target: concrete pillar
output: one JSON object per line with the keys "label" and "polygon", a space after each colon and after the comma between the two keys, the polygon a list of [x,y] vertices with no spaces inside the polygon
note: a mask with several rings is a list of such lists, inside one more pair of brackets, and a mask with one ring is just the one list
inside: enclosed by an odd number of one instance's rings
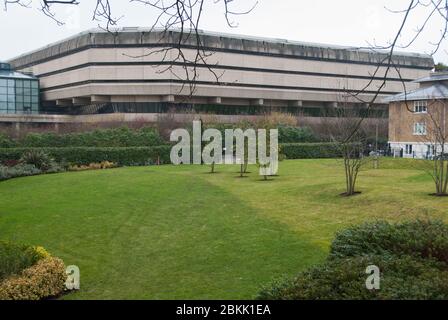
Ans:
{"label": "concrete pillar", "polygon": [[60,99],[56,100],[56,105],[59,106],[70,106],[72,105],[72,101],[68,99]]}
{"label": "concrete pillar", "polygon": [[209,103],[214,104],[221,104],[222,102],[222,98],[220,97],[213,97],[215,98],[210,98],[209,101]]}
{"label": "concrete pillar", "polygon": [[303,105],[303,101],[299,100],[292,100],[294,101],[289,101],[288,105],[291,107],[302,107]]}
{"label": "concrete pillar", "polygon": [[90,97],[76,97],[72,99],[73,106],[74,105],[86,105],[90,104]]}
{"label": "concrete pillar", "polygon": [[90,98],[90,99],[92,103],[95,102],[110,102],[110,96],[96,95],[92,95]]}
{"label": "concrete pillar", "polygon": [[175,100],[175,96],[173,95],[165,95],[167,96],[162,96],[161,100],[163,101],[161,102],[174,102]]}
{"label": "concrete pillar", "polygon": [[262,106],[264,105],[264,99],[255,99],[251,101],[251,105]]}

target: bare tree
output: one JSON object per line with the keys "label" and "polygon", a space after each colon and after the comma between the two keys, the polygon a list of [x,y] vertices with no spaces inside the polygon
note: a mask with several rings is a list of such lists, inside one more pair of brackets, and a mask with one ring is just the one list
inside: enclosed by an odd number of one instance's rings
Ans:
{"label": "bare tree", "polygon": [[342,156],[345,177],[346,191],[341,195],[348,196],[352,196],[359,193],[356,188],[357,183],[360,170],[370,159],[367,154],[367,138],[369,133],[365,124],[360,125],[360,121],[361,117],[365,117],[364,112],[367,112],[367,107],[362,110],[356,109],[345,100],[343,102],[328,110],[326,116],[321,119],[321,126],[326,131],[326,135],[331,142],[334,143],[334,147],[339,155]]}
{"label": "bare tree", "polygon": [[[402,81],[403,91],[407,93],[406,82],[401,78],[401,73],[394,60],[394,52],[398,49],[409,48],[424,34],[429,24],[434,23],[440,23],[442,27],[439,35],[435,35],[435,40],[428,43],[431,48],[430,54],[434,55],[440,48],[446,39],[448,32],[448,0],[409,0],[408,6],[401,10],[388,10],[393,13],[403,16],[399,27],[392,40],[389,44],[383,46],[371,43],[366,49],[382,54],[377,67],[371,75],[371,79],[361,90],[355,91],[347,90],[344,99],[351,99],[367,107],[362,116],[356,118],[340,114],[342,109],[337,109],[336,115],[338,126],[329,124],[328,128],[333,129],[338,134],[332,134],[332,140],[336,142],[343,156],[346,175],[347,195],[355,194],[355,188],[359,170],[364,162],[362,158],[364,134],[363,125],[374,104],[386,86],[388,77],[391,72],[396,72]],[[442,134],[439,116],[430,116],[434,133],[433,137],[436,153],[432,175],[437,187],[437,194],[446,193],[447,180],[446,153],[446,136]],[[419,11],[420,26],[409,26],[410,17]],[[413,28],[414,33],[408,41],[401,42],[405,33],[409,27]],[[365,92],[373,87],[376,91],[368,100],[362,97]],[[409,112],[414,112],[411,108],[407,107]],[[376,82],[380,77],[381,81]]]}
{"label": "bare tree", "polygon": [[[401,75],[400,69],[394,59],[394,54],[397,49],[403,49],[411,47],[414,43],[424,35],[427,28],[431,23],[439,23],[442,27],[439,35],[430,35],[436,38],[427,44],[431,47],[430,54],[433,55],[438,51],[446,39],[448,34],[448,0],[409,0],[408,5],[402,9],[394,10],[386,8],[389,12],[402,16],[400,24],[391,41],[385,45],[379,45],[376,43],[371,43],[366,47],[359,49],[367,49],[373,52],[379,53],[380,58],[376,68],[371,75],[371,79],[361,90],[355,91],[346,91],[348,96],[362,104],[367,105],[367,113],[371,111],[370,109],[378,99],[381,93],[387,85],[388,77],[392,72],[396,72],[401,81],[403,88],[403,92],[407,91],[406,84]],[[349,141],[354,134],[355,136],[366,118],[363,116],[358,118],[358,124],[353,127],[351,133],[346,137]],[[414,16],[419,16],[419,26],[409,25],[410,18]],[[375,93],[366,99],[361,96],[368,90],[372,90],[373,87]],[[402,42],[408,32],[411,32],[411,37],[406,41]],[[413,110],[409,109],[410,113]]]}
{"label": "bare tree", "polygon": [[427,109],[427,113],[423,114],[424,120],[421,135],[420,141],[429,148],[426,153],[426,157],[433,161],[427,164],[430,166],[423,166],[425,171],[432,177],[435,185],[435,195],[440,196],[448,196],[448,132],[447,128],[448,116],[448,104],[446,100],[434,99],[428,100]]}

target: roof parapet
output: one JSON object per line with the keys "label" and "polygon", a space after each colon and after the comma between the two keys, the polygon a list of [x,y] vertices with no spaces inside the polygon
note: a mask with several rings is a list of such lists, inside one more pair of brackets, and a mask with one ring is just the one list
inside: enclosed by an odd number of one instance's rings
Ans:
{"label": "roof parapet", "polygon": [[[337,61],[349,63],[357,63],[377,65],[387,56],[388,52],[354,47],[312,43],[295,41],[211,32],[202,31],[198,33],[201,38],[201,42],[206,49],[211,51],[216,50],[278,56],[296,58]],[[9,60],[13,66],[20,69],[55,57],[91,47],[112,46],[146,46],[151,47],[167,45],[178,42],[180,34],[180,30],[170,30],[166,32],[156,29],[127,27],[108,32],[100,29],[92,29],[69,38],[49,45],[45,47]],[[401,67],[415,67],[429,70],[434,67],[434,62],[431,56],[425,54],[411,53],[398,53],[394,54],[394,63]],[[194,35],[185,38],[182,44],[187,47],[192,47],[197,45]]]}

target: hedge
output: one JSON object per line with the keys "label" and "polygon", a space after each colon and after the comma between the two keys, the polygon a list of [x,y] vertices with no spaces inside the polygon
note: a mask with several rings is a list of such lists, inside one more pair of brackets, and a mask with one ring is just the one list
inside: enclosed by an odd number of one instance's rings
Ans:
{"label": "hedge", "polygon": [[[256,298],[262,300],[444,300],[448,299],[448,272],[445,264],[429,259],[424,259],[408,256],[400,256],[380,255],[368,256],[364,255],[342,259],[336,259],[328,260],[322,264],[311,268],[290,279],[285,278],[275,281],[269,285],[262,288]],[[379,266],[380,272],[380,290],[368,290],[365,285],[367,277],[366,268],[371,265]]]}
{"label": "hedge", "polygon": [[[32,150],[40,150],[48,154],[58,162],[66,162],[79,165],[87,165],[91,163],[99,163],[103,161],[115,162],[119,165],[143,165],[160,161],[161,164],[171,164],[170,157],[171,145],[161,145],[163,146],[145,147],[72,147],[50,148],[0,148],[0,164],[12,160],[19,160],[25,152]],[[301,143],[299,144],[280,144],[281,153],[285,155],[287,159],[335,158],[341,156],[334,143]]]}
{"label": "hedge", "polygon": [[320,141],[316,137],[311,129],[307,127],[280,126],[278,128],[278,135],[279,143],[312,143]]}
{"label": "hedge", "polygon": [[0,147],[25,147],[29,148],[58,147],[126,147],[157,146],[166,144],[156,129],[150,127],[146,127],[136,130],[125,127],[111,129],[99,129],[88,132],[60,134],[51,132],[43,133],[29,133],[24,137],[18,140],[9,139],[6,135],[0,133]]}
{"label": "hedge", "polygon": [[398,255],[403,254],[410,255],[425,259],[434,259],[448,264],[448,225],[440,220],[418,220],[412,221],[408,221],[396,224],[392,224],[386,221],[370,222],[348,228],[337,233],[335,238],[332,243],[330,253],[330,258],[342,258],[366,254],[374,254],[372,255],[385,254]]}
{"label": "hedge", "polygon": [[23,154],[28,151],[38,149],[48,154],[58,162],[66,162],[80,165],[94,163],[99,163],[103,161],[110,161],[124,166],[131,165],[142,165],[150,163],[156,163],[158,160],[162,164],[170,163],[170,154],[171,146],[165,145],[166,146],[148,147],[74,147],[51,148],[0,148],[0,162],[20,159]]}
{"label": "hedge", "polygon": [[[416,220],[395,224],[391,224],[385,221],[379,221],[351,227],[338,233],[332,243],[330,255],[324,263],[300,273],[295,278],[284,278],[262,288],[257,297],[259,299],[314,299],[444,299],[448,299],[448,225],[439,220]],[[366,277],[366,266],[375,265],[380,269],[380,290],[368,290],[365,285]]]}
{"label": "hedge", "polygon": [[338,158],[342,156],[336,144],[332,143],[287,143],[285,144],[280,144],[281,153],[285,155],[287,159],[306,159],[329,158]]}

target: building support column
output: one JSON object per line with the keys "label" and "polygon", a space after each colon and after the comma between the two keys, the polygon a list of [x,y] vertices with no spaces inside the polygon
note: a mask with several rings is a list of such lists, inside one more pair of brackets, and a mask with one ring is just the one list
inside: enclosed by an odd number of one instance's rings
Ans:
{"label": "building support column", "polygon": [[175,96],[173,95],[165,95],[167,96],[162,96],[161,100],[163,101],[161,102],[169,102],[171,103],[175,101]]}
{"label": "building support column", "polygon": [[110,96],[98,95],[92,95],[90,98],[91,102],[102,103],[110,102]]}
{"label": "building support column", "polygon": [[255,99],[251,101],[251,105],[259,106],[263,106],[264,104],[264,99]]}
{"label": "building support column", "polygon": [[209,101],[209,103],[214,104],[222,104],[222,98],[220,97],[213,97],[215,98],[210,98]]}
{"label": "building support column", "polygon": [[303,101],[299,100],[293,100],[295,101],[289,101],[288,104],[290,107],[302,107],[303,105]]}
{"label": "building support column", "polygon": [[59,99],[57,100],[56,101],[56,105],[59,106],[72,106],[72,100],[66,99]]}
{"label": "building support column", "polygon": [[86,105],[90,104],[90,97],[74,97],[76,98],[72,98],[72,101],[73,105]]}

